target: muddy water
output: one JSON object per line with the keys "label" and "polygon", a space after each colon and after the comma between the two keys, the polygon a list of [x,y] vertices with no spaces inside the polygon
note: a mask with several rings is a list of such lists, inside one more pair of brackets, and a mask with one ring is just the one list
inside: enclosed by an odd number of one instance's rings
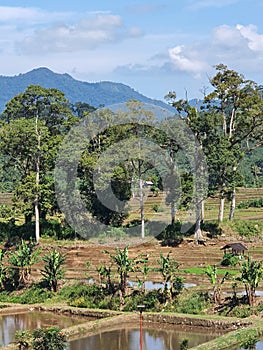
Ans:
{"label": "muddy water", "polygon": [[[143,350],[180,350],[180,342],[184,339],[188,339],[189,343],[189,347],[192,347],[210,340],[220,335],[221,334],[194,330],[192,328],[184,329],[179,327],[164,325],[162,327],[155,325],[148,326],[143,325],[143,335],[142,339],[143,343]],[[134,325],[125,325],[127,326],[122,325],[120,329],[108,330],[86,338],[76,340],[69,343],[68,350],[136,350],[140,349],[140,333],[138,328]]]}
{"label": "muddy water", "polygon": [[[0,315],[0,347],[7,345],[15,340],[15,332],[18,330],[32,330],[38,328],[53,326],[58,326],[59,328],[63,328],[78,324],[83,322],[83,318],[61,315],[49,312],[43,312],[31,311],[33,312],[20,313],[9,315]],[[86,317],[84,321],[89,321]]]}

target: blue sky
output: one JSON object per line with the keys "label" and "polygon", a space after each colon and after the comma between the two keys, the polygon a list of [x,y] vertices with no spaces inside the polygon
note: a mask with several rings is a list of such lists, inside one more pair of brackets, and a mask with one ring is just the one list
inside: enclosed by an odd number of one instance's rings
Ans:
{"label": "blue sky", "polygon": [[90,82],[106,80],[124,83],[149,97],[161,99],[170,91],[175,91],[180,98],[185,97],[202,97],[202,91],[209,90],[209,78],[215,74],[214,66],[222,62],[230,68],[237,70],[247,78],[263,84],[263,0],[165,0],[99,0],[95,1],[81,0],[70,1],[64,0],[16,0],[0,0],[0,75],[15,75],[26,72],[34,68],[45,66],[58,73],[68,73],[77,79]]}

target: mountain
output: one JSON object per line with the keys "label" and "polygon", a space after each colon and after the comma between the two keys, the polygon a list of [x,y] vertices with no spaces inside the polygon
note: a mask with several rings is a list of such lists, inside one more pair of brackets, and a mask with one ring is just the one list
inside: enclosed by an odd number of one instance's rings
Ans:
{"label": "mountain", "polygon": [[20,74],[15,76],[0,76],[0,111],[3,111],[7,102],[15,95],[22,92],[30,85],[39,85],[45,88],[56,88],[63,92],[68,100],[72,103],[79,102],[84,102],[96,107],[101,105],[108,106],[113,104],[126,102],[133,99],[146,103],[153,104],[171,110],[170,106],[161,101],[151,99],[136,91],[130,87],[121,83],[118,83],[106,81],[92,83],[76,80],[68,74],[61,74],[55,73],[47,68],[40,68],[34,69],[24,74]]}

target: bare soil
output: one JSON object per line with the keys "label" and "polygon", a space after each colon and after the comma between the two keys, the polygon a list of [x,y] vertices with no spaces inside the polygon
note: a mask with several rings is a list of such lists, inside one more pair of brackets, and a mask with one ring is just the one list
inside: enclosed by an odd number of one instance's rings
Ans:
{"label": "bare soil", "polygon": [[[222,247],[231,241],[236,241],[235,238],[229,238],[222,237],[215,239],[206,239],[206,246],[198,244],[193,239],[185,239],[178,247],[162,247],[160,243],[157,239],[153,239],[143,242],[139,240],[135,241],[129,247],[129,255],[132,259],[146,253],[150,266],[154,267],[158,266],[158,261],[161,253],[166,256],[168,253],[180,264],[179,269],[181,270],[191,267],[201,267],[205,268],[208,264],[212,265],[215,264],[219,267],[223,254]],[[113,241],[102,244],[94,243],[86,241],[77,241],[64,244],[58,241],[57,247],[63,251],[67,257],[65,267],[66,272],[65,277],[68,280],[79,280],[86,281],[91,278],[98,281],[97,267],[103,264],[110,264],[110,256],[104,252],[106,250],[114,253],[117,248],[123,249],[127,242],[115,242]],[[263,242],[248,242],[238,240],[247,247],[250,255],[253,259],[262,260]],[[185,282],[205,285],[210,284],[208,279],[202,275],[199,276],[194,274],[183,274]],[[40,276],[40,269],[43,267],[41,262],[33,268],[32,276],[36,278]],[[160,282],[162,279],[158,273],[154,272],[149,275],[147,279],[153,281]],[[54,246],[47,243],[41,243],[40,245],[43,255]],[[131,274],[131,280],[136,280],[136,274]],[[89,268],[86,267],[89,262]],[[114,272],[114,266],[112,268]]]}

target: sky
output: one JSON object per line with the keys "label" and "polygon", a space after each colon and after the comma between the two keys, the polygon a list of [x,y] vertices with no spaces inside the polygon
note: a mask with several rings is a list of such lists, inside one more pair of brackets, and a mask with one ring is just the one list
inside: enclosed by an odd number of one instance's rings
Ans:
{"label": "sky", "polygon": [[0,0],[0,75],[11,76],[26,72],[39,67],[46,67],[57,73],[67,73],[76,79],[89,82],[106,81],[120,82],[128,85],[137,91],[149,97],[162,100],[168,92],[175,91],[178,98],[200,98],[211,89],[209,79],[215,75],[215,65],[222,63],[260,84],[263,84],[263,0],[150,0],[76,0],[72,1],[62,0]]}

